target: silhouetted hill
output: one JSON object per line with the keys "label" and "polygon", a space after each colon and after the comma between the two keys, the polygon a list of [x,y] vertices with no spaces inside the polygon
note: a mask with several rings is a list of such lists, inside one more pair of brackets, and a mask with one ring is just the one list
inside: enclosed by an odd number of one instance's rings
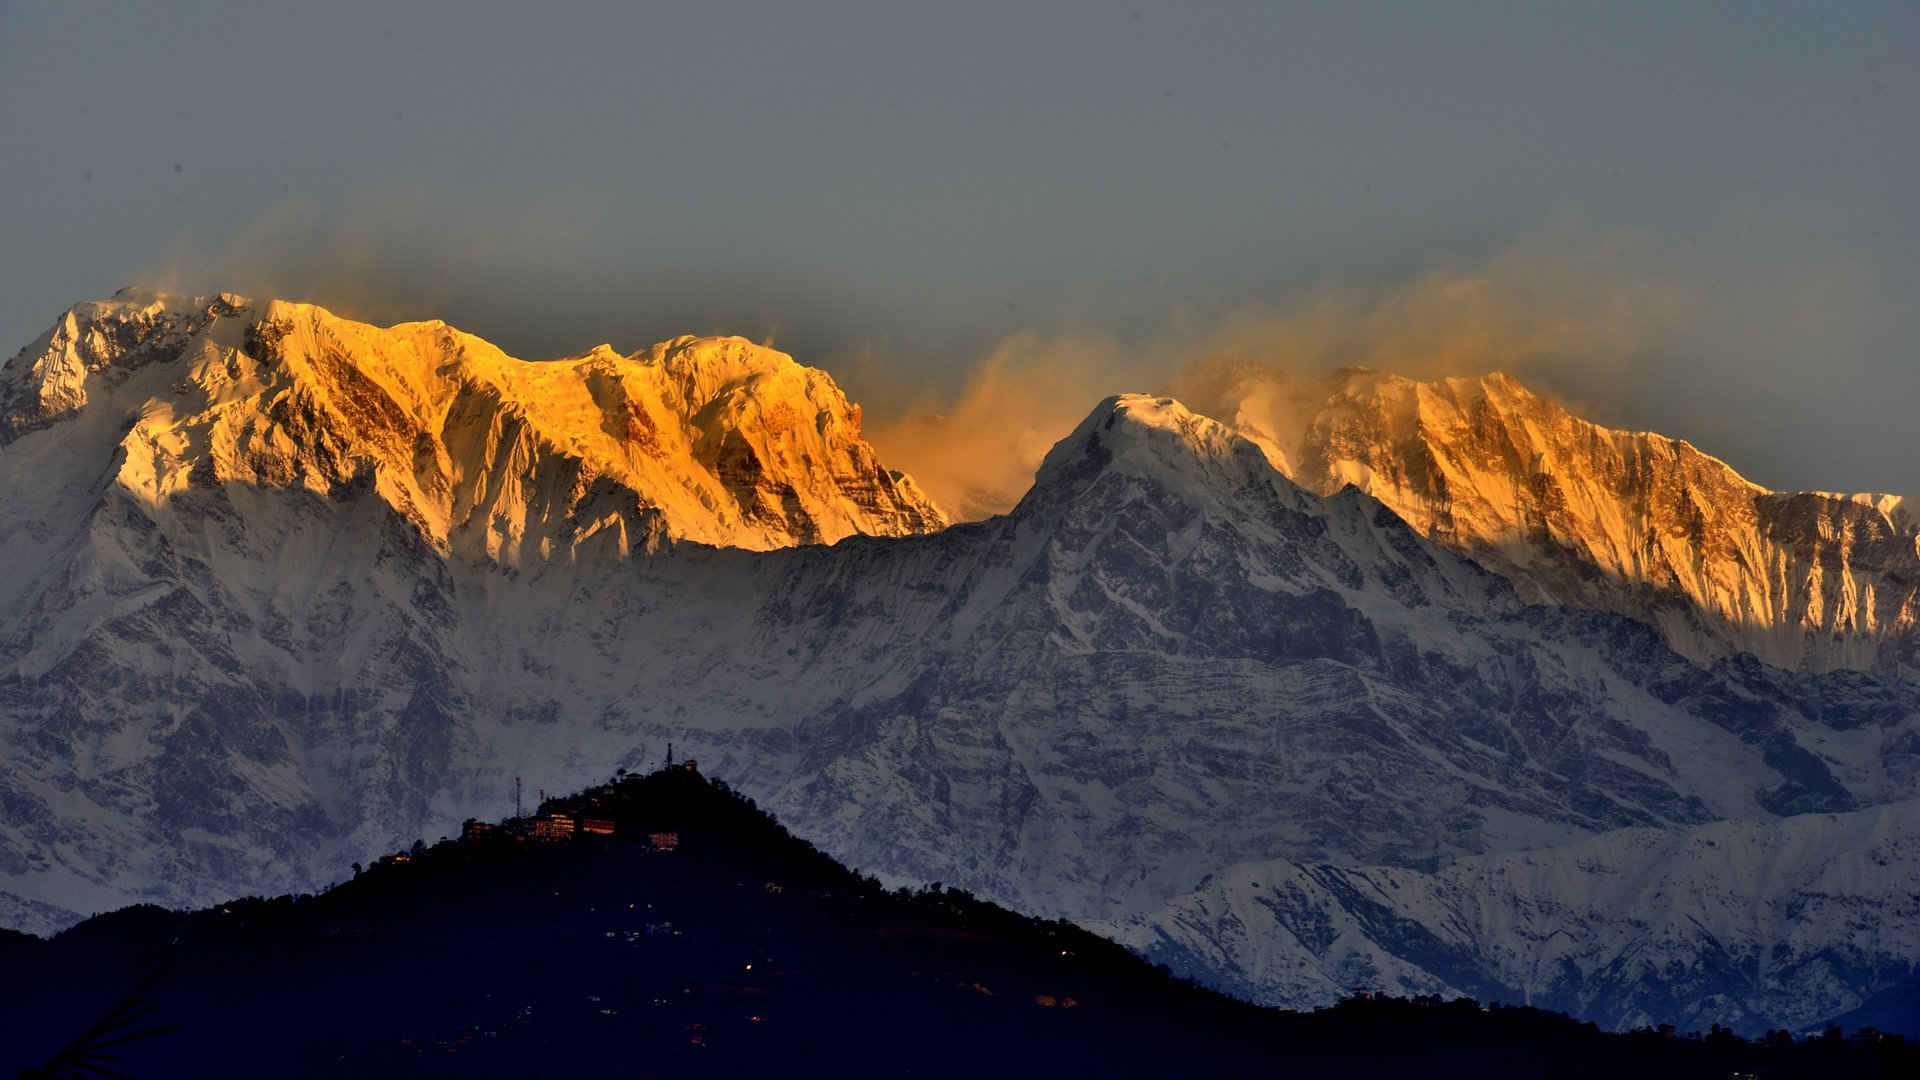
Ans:
{"label": "silhouetted hill", "polygon": [[1355,999],[1311,1015],[1260,1009],[1174,979],[1115,944],[1064,923],[1033,920],[954,890],[886,891],[801,842],[726,787],[683,768],[630,778],[541,806],[540,815],[385,859],[322,895],[241,900],[192,914],[138,906],[86,921],[52,940],[0,934],[0,1046],[15,1069],[43,1062],[156,971],[143,1013],[122,1034],[165,1023],[180,1030],[107,1048],[127,1076],[979,1075],[1147,1075],[1719,1077],[1746,1070],[1765,1076],[1920,1075],[1920,1049],[1900,1040],[1837,1039],[1769,1046],[1722,1036],[1609,1035],[1552,1013],[1458,1002]]}

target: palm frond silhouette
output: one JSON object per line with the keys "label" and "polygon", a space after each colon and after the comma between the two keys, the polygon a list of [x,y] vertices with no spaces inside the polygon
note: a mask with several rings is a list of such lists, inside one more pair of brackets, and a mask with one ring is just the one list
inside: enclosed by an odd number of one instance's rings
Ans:
{"label": "palm frond silhouette", "polygon": [[117,1003],[97,1022],[36,1068],[22,1069],[19,1074],[20,1080],[90,1080],[97,1077],[107,1080],[131,1080],[127,1075],[109,1067],[109,1063],[118,1063],[121,1054],[107,1052],[137,1041],[180,1030],[178,1025],[159,1025],[139,1030],[131,1030],[154,1010],[145,1000],[147,993],[164,972],[164,968],[154,972]]}

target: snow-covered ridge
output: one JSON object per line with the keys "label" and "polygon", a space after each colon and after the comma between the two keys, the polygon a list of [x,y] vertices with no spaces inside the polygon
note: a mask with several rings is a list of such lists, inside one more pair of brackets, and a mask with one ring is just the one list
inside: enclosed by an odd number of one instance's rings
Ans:
{"label": "snow-covered ridge", "polygon": [[836,541],[854,533],[902,535],[944,528],[947,519],[906,475],[884,469],[861,436],[860,412],[825,373],[742,339],[681,337],[623,357],[606,346],[553,362],[525,362],[436,320],[380,328],[344,319],[313,305],[235,297],[191,298],[127,291],[108,301],[78,305],[0,370],[0,442],[68,442],[50,429],[95,412],[131,422],[111,447],[89,447],[101,465],[120,451],[115,483],[156,505],[187,489],[232,482],[330,495],[353,483],[375,491],[442,550],[514,564],[544,561],[596,546],[621,553],[675,539],[756,549]]}
{"label": "snow-covered ridge", "polygon": [[1344,369],[1324,378],[1295,377],[1261,364],[1225,362],[1187,372],[1168,388],[1199,412],[1216,417],[1262,444],[1276,467],[1307,488],[1325,495],[1350,484],[1379,499],[1426,535],[1507,576],[1529,601],[1581,606],[1625,614],[1656,626],[1674,648],[1700,662],[1749,651],[1771,665],[1812,670],[1855,669],[1910,675],[1920,672],[1920,523],[1898,496],[1769,492],[1686,442],[1647,432],[1616,431],[1588,422],[1503,374],[1423,382],[1362,368]]}
{"label": "snow-covered ridge", "polygon": [[1901,531],[1920,531],[1920,496],[1861,492],[1857,493],[1811,492],[1809,494],[1825,499],[1849,501],[1872,507],[1884,515]]}
{"label": "snow-covered ridge", "polygon": [[[322,885],[370,855],[507,811],[515,781],[565,791],[659,759],[669,740],[849,864],[897,881],[944,880],[1038,913],[1113,920],[1149,913],[1243,862],[1402,868],[1567,844],[1604,831],[1854,810],[1911,798],[1920,769],[1920,685],[1851,671],[1812,676],[1739,659],[1704,669],[1669,651],[1646,625],[1603,612],[1523,605],[1505,580],[1422,536],[1378,499],[1351,487],[1317,496],[1269,465],[1272,450],[1167,398],[1110,398],[1058,446],[1012,514],[928,533],[753,549],[661,542],[649,558],[598,557],[723,521],[792,541],[809,492],[768,487],[833,448],[858,422],[828,383],[730,338],[525,365],[437,323],[365,328],[305,307],[219,299],[113,318],[87,309],[0,374],[0,547],[11,561],[0,581],[0,919],[45,929],[129,901],[187,904]],[[824,492],[860,508],[856,474]]]}
{"label": "snow-covered ridge", "polygon": [[1773,1027],[1810,1030],[1920,973],[1920,803],[1907,802],[1849,814],[1815,814],[1770,821],[1725,821],[1683,830],[1622,829],[1556,848],[1467,858],[1437,871],[1387,867],[1342,867],[1274,861],[1236,866],[1150,915],[1109,929],[1140,949],[1252,999],[1295,1007],[1322,1006],[1359,987],[1399,994],[1466,994],[1563,1010],[1619,1029],[1670,1021],[1683,1029],[1719,1022],[1753,1036]]}
{"label": "snow-covered ridge", "polygon": [[1036,475],[1035,489],[1060,488],[1066,475],[1093,465],[1101,469],[1113,469],[1159,483],[1174,483],[1191,489],[1196,480],[1209,487],[1224,485],[1228,490],[1249,485],[1272,487],[1271,466],[1258,444],[1214,419],[1199,415],[1171,397],[1121,393],[1101,401],[1081,424],[1046,455]]}

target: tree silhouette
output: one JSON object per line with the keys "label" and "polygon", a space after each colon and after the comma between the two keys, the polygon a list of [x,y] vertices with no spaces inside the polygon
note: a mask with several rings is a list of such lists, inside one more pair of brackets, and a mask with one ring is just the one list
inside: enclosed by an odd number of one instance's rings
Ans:
{"label": "tree silhouette", "polygon": [[110,1080],[127,1080],[126,1074],[108,1067],[107,1063],[118,1063],[120,1054],[104,1052],[137,1041],[180,1030],[177,1025],[162,1025],[131,1032],[127,1031],[151,1012],[153,1007],[144,1003],[145,995],[163,973],[157,970],[117,1003],[98,1021],[65,1047],[50,1057],[37,1068],[22,1069],[19,1074],[21,1080],[40,1080],[44,1078],[62,1078],[66,1080],[82,1080],[90,1076],[106,1077]]}

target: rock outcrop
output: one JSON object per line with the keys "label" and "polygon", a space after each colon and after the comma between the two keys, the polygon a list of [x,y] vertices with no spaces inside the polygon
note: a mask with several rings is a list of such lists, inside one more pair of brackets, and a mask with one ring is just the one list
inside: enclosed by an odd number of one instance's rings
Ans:
{"label": "rock outcrop", "polygon": [[1383,502],[1421,532],[1509,578],[1526,600],[1619,612],[1657,627],[1675,650],[1704,663],[1746,652],[1773,666],[1817,671],[1855,669],[1911,676],[1920,671],[1920,524],[1897,497],[1773,492],[1745,480],[1728,465],[1682,441],[1647,432],[1616,431],[1593,424],[1502,374],[1424,382],[1355,367],[1321,378],[1299,378],[1259,364],[1224,364],[1195,369],[1177,378],[1168,391],[1262,444],[1276,467],[1310,490],[1328,495],[1350,484]]}

